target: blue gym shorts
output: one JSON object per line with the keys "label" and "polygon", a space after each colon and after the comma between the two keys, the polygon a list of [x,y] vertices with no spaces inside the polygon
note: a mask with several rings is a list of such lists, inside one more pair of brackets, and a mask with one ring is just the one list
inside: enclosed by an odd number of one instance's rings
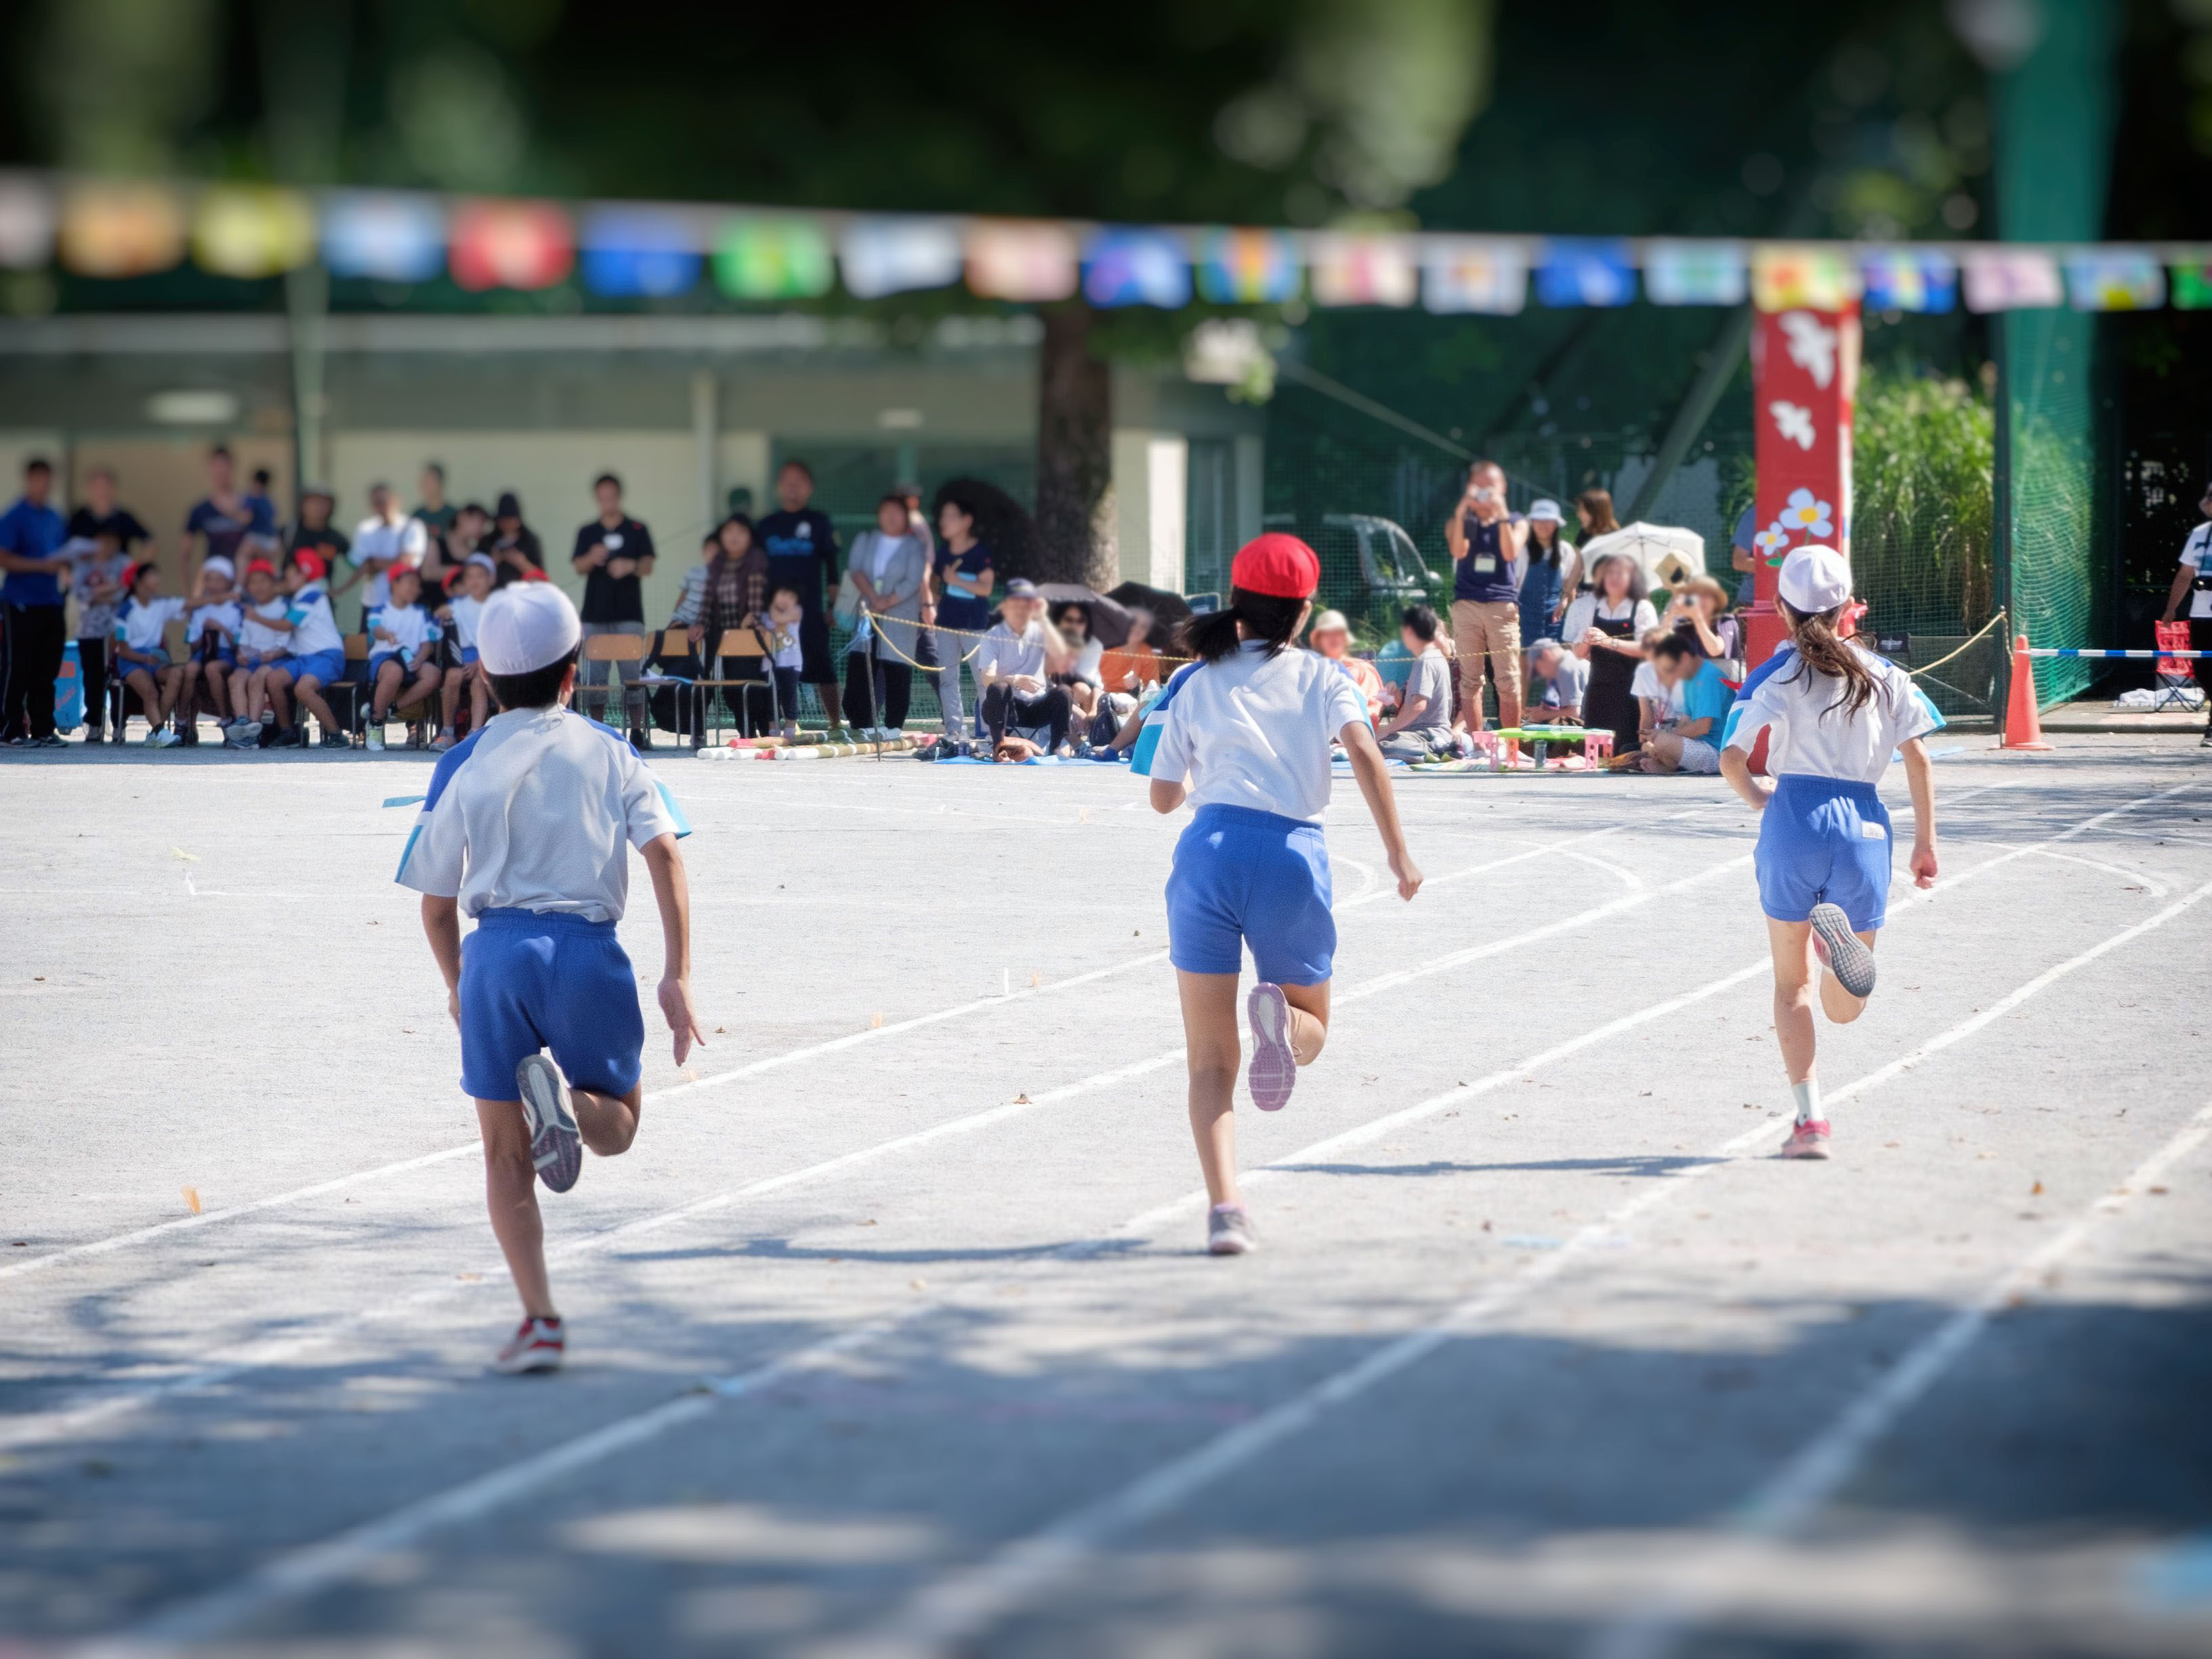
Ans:
{"label": "blue gym shorts", "polygon": [[262,665],[284,670],[295,685],[303,678],[313,677],[323,684],[330,684],[343,678],[344,672],[344,654],[342,649],[327,649],[306,655],[289,655]]}
{"label": "blue gym shorts", "polygon": [[463,939],[460,989],[461,1087],[474,1098],[504,1101],[517,1098],[516,1068],[522,1060],[545,1048],[570,1085],[617,1097],[626,1095],[641,1079],[643,1024],[634,969],[611,922],[597,922],[570,914],[494,908],[479,915],[477,927]]}
{"label": "blue gym shorts", "polygon": [[1249,945],[1261,980],[1303,987],[1328,981],[1337,934],[1331,910],[1331,876],[1322,826],[1254,809],[1211,804],[1200,808],[1176,844],[1166,894],[1171,963],[1181,971],[1212,975],[1237,975],[1242,969],[1242,945]]}
{"label": "blue gym shorts", "polygon": [[410,669],[398,650],[375,653],[369,657],[367,666],[367,681],[373,687],[384,663],[388,660],[398,662],[401,668],[403,681],[409,676]]}
{"label": "blue gym shorts", "polygon": [[1854,931],[1872,931],[1882,926],[1892,873],[1893,833],[1889,814],[1871,784],[1819,776],[1781,775],[1763,816],[1753,859],[1764,913],[1772,920],[1805,922],[1817,902],[1826,902],[1841,908]]}

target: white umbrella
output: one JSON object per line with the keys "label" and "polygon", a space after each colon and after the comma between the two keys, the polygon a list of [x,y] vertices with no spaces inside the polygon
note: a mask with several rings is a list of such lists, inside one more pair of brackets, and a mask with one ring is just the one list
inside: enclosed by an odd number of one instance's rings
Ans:
{"label": "white umbrella", "polygon": [[1692,577],[1705,574],[1704,538],[1688,528],[1656,526],[1640,521],[1592,538],[1581,548],[1582,568],[1588,573],[1600,558],[1608,554],[1623,555],[1634,560],[1643,571],[1648,586],[1673,588]]}

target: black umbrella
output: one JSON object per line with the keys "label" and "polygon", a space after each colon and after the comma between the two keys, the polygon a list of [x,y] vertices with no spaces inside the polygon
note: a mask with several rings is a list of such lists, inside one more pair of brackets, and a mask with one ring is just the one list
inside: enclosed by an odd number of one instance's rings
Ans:
{"label": "black umbrella", "polygon": [[1127,642],[1134,621],[1129,611],[1117,601],[1077,583],[1039,583],[1037,592],[1047,604],[1048,612],[1071,603],[1084,607],[1090,617],[1090,633],[1107,649],[1117,648]]}

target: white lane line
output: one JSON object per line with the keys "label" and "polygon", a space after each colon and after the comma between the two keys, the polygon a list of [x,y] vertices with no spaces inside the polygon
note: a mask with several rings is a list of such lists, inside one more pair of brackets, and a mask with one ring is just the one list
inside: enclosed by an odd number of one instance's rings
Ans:
{"label": "white lane line", "polygon": [[[1329,1411],[1362,1395],[1498,1315],[1698,1177],[1775,1135],[1774,1126],[1764,1122],[1728,1141],[1709,1161],[1661,1180],[1511,1278],[1468,1297],[1434,1322],[1401,1337],[1269,1411],[1148,1472],[1119,1491],[1002,1548],[975,1568],[938,1577],[872,1632],[841,1650],[869,1659],[926,1659],[969,1650],[994,1626],[1071,1574],[1121,1535],[1176,1510],[1196,1493],[1316,1424]],[[1797,1470],[1819,1465],[1839,1482],[1875,1435],[1952,1361],[1989,1316],[1978,1304],[1907,1355],[1892,1377],[1912,1370],[1919,1382],[1883,1412],[1880,1388],[1785,1472],[1803,1492],[1823,1489]],[[1921,1045],[1913,1054],[1846,1085],[1836,1097],[1867,1093],[1922,1059],[1952,1045],[2065,976],[2179,915],[2212,891],[2209,882],[2184,899],[2039,975],[1987,1010]],[[1607,1650],[1606,1659],[1629,1659],[1629,1654]]]}
{"label": "white lane line", "polygon": [[[2108,862],[2041,849],[2037,855],[2055,860],[2070,863],[2120,877],[2129,883],[2139,884],[2154,897],[2163,897],[2171,889],[2163,882],[2141,870]],[[2007,843],[1991,842],[1990,845],[2003,847]]]}
{"label": "white lane line", "polygon": [[[243,1375],[297,1358],[370,1322],[381,1322],[505,1280],[495,1264],[488,1264],[477,1281],[443,1281],[378,1306],[225,1350],[191,1369],[97,1388],[48,1410],[0,1419],[0,1451],[73,1438],[163,1399],[206,1391]],[[1184,1057],[1179,1046],[1059,1086],[636,1218],[547,1249],[549,1265],[558,1265],[602,1253],[635,1238],[801,1185],[810,1184],[940,1140],[973,1133],[1172,1066]],[[1647,890],[1509,937],[1458,950],[1348,988],[1337,995],[1339,1004],[1350,1003],[1493,956],[1516,951],[1537,940],[1601,920],[1746,864],[1748,857],[1738,856],[1658,890]],[[1492,862],[1491,869],[1525,861],[1553,849],[1547,846]],[[884,1033],[873,1030],[836,1040],[838,1046]],[[757,1064],[760,1070],[785,1062],[780,1055]],[[1367,897],[1395,897],[1395,885]]]}
{"label": "white lane line", "polygon": [[[249,1201],[170,1220],[0,1265],[0,1281],[27,1276],[64,1262],[100,1255],[167,1237],[313,1199],[477,1153],[482,1142],[474,1140]],[[1167,959],[1161,949],[1103,968],[980,999],[766,1057],[714,1075],[653,1091],[654,1101],[753,1077],[986,1011],[1001,1010],[1013,1002],[1070,990]],[[1433,879],[1427,885],[1437,886],[1524,863],[1583,841],[1620,832],[1626,825],[1568,836]],[[1337,905],[1340,912],[1396,893],[1394,884]]]}
{"label": "white lane line", "polygon": [[[1774,1137],[1776,1126],[1764,1121],[1724,1142],[1705,1164],[1690,1166],[1650,1187],[1504,1282],[1291,1401],[1146,1476],[1105,1504],[1081,1512],[945,1586],[949,1606],[917,1608],[933,1619],[983,1616],[991,1622],[1035,1589],[1055,1577],[1119,1530],[1157,1514],[1319,1417],[1322,1412],[1424,1358],[1462,1328],[1500,1312],[1622,1231],[1626,1224],[1697,1179]],[[313,1595],[358,1575],[386,1556],[408,1551],[445,1525],[480,1518],[582,1468],[705,1414],[713,1404],[755,1390],[764,1374],[787,1375],[943,1307],[948,1297],[803,1348],[751,1370],[707,1382],[707,1395],[687,1395],[483,1476],[324,1541],[282,1554],[242,1581],[158,1613],[96,1650],[106,1659],[161,1652],[221,1633],[274,1607]],[[1361,1130],[1318,1142],[1279,1163],[1311,1162],[1351,1143]],[[1364,1125],[1370,1136],[1386,1133],[1433,1102]],[[1708,994],[1745,979],[1769,964],[1765,958],[1702,988]],[[1087,1243],[1050,1252],[1046,1261],[1093,1255],[1098,1247]],[[2158,795],[2098,814],[2064,833],[2069,836]],[[1142,1212],[1115,1231],[1125,1235],[1178,1205]],[[1533,1055],[1497,1075],[1526,1075],[1540,1060]],[[1956,884],[2017,854],[2007,854],[1942,884]],[[1875,1085],[1863,1078],[1835,1092],[1842,1099]],[[1644,1012],[1648,1020],[1682,1005],[1670,998]],[[1000,1280],[961,1287],[970,1297]],[[892,1650],[935,1653],[936,1644]],[[1091,1541],[1075,1522],[1098,1528]]]}
{"label": "white lane line", "polygon": [[1960,1360],[2003,1310],[2033,1295],[2044,1277],[2171,1168],[2212,1138],[2212,1106],[2208,1106],[2123,1181],[1987,1286],[1972,1303],[1953,1312],[1853,1401],[1824,1433],[1805,1446],[1723,1522],[1727,1534],[1695,1570],[1675,1569],[1675,1583],[1705,1586],[1699,1595],[1680,1590],[1609,1626],[1589,1646],[1592,1659],[1662,1659],[1676,1650],[1698,1620],[1714,1611],[1717,1583],[1741,1583],[1746,1571],[1758,1569],[1760,1543],[1795,1536],[1816,1517],[1900,1419]]}

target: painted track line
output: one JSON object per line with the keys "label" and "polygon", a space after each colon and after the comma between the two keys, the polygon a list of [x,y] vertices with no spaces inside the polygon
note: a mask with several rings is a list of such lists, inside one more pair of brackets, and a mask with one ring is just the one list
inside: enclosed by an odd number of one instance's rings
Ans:
{"label": "painted track line", "polygon": [[[1626,1224],[1774,1137],[1776,1126],[1762,1120],[1695,1164],[1652,1185],[1502,1282],[1269,1413],[1152,1472],[1115,1495],[1006,1549],[979,1568],[933,1586],[908,1607],[914,1617],[884,1632],[884,1653],[937,1653],[984,1629],[1128,1527],[1153,1517],[1320,1418],[1326,1411],[1415,1363],[1468,1327],[1502,1312],[1619,1234]],[[757,1391],[762,1377],[785,1376],[942,1309],[949,1297],[809,1346],[748,1370],[706,1382],[704,1395],[686,1395],[321,1541],[283,1553],[235,1583],[156,1613],[117,1638],[86,1650],[106,1659],[162,1653],[223,1632],[262,1613],[340,1583],[446,1526],[481,1518],[585,1467],[706,1415],[719,1403]],[[1307,1163],[1468,1097],[1471,1085],[1302,1149],[1277,1164]],[[2051,839],[2068,839],[2134,807],[2192,787],[2185,784],[2099,813]],[[2027,854],[2023,848],[1946,879],[1923,898]],[[1861,1094],[1905,1068],[1897,1065],[1842,1086],[1832,1099]],[[1770,966],[1764,957],[1690,995],[1710,994]],[[1095,1256],[1102,1246],[1090,1241],[1050,1252],[1046,1263]],[[1183,1201],[1136,1215],[1115,1231],[1124,1235],[1182,1206]],[[1943,1034],[1905,1058],[1923,1058],[1959,1039]],[[2172,918],[2162,915],[2125,930],[2130,939]],[[1645,1012],[1646,1020],[1670,1012],[1682,1000],[1671,998]],[[1524,1075],[1539,1060],[1533,1055],[1495,1076]],[[1005,1280],[1003,1275],[961,1288],[969,1296]],[[2039,990],[2062,975],[2052,969],[2032,983]],[[2116,939],[2087,954],[2084,963],[2123,942]]]}

